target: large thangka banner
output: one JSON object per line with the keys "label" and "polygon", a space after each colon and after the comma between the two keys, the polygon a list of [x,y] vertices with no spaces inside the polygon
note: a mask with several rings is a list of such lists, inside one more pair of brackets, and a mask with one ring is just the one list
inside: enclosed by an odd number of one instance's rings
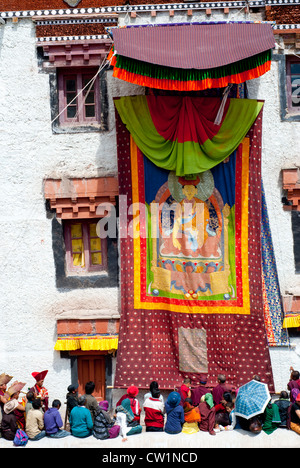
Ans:
{"label": "large thangka banner", "polygon": [[234,385],[241,385],[258,373],[272,390],[273,383],[263,311],[261,256],[261,184],[260,153],[262,104],[255,101],[232,99],[226,103],[220,126],[214,123],[220,104],[220,99],[171,97],[139,96],[115,100],[116,110],[120,198],[121,306],[122,310],[115,387],[125,387],[134,383],[141,388],[148,388],[151,381],[157,380],[161,388],[172,388],[181,383],[184,376],[189,376],[196,384],[200,374],[207,374],[209,384],[214,385],[218,374],[223,372]]}

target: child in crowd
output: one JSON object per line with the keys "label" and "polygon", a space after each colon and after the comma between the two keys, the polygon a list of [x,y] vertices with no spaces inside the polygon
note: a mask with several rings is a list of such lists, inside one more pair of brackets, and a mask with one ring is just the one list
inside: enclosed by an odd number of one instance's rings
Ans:
{"label": "child in crowd", "polygon": [[171,434],[179,434],[182,430],[182,426],[185,421],[183,408],[180,403],[181,403],[181,395],[177,392],[174,391],[169,394],[165,406],[167,417],[165,428],[165,432]]}
{"label": "child in crowd", "polygon": [[62,428],[63,422],[59,410],[61,406],[60,400],[56,399],[52,401],[52,407],[45,412],[44,417],[44,424],[46,433],[48,437],[55,438],[62,438],[71,434]]}
{"label": "child in crowd", "polygon": [[179,392],[181,396],[181,405],[183,406],[184,403],[187,398],[191,398],[191,382],[190,378],[185,378],[179,390]]}
{"label": "child in crowd", "polygon": [[231,426],[230,413],[234,406],[231,395],[229,392],[225,392],[221,401],[219,404],[214,406],[215,410],[215,429],[226,430],[230,430],[234,428]]}
{"label": "child in crowd", "polygon": [[25,412],[26,418],[29,411],[32,407],[32,403],[34,399],[34,393],[32,391],[28,391],[26,395],[27,403],[26,401],[25,408]]}
{"label": "child in crowd", "polygon": [[225,430],[226,431],[232,430],[234,429],[234,425],[232,423],[231,415],[234,410],[234,403],[232,402],[226,402],[225,405],[225,413],[223,413],[221,421],[219,421],[218,426],[219,430],[221,431]]}

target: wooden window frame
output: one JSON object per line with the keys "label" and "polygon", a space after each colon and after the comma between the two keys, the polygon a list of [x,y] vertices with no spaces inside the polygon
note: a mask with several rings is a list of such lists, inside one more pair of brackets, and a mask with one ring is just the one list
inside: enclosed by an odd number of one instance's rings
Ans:
{"label": "wooden window frame", "polygon": [[[95,274],[107,272],[107,239],[101,239],[101,245],[102,265],[92,265],[91,260],[90,240],[90,236],[89,225],[95,223],[99,221],[98,219],[92,219],[90,220],[72,220],[64,221],[64,235],[66,250],[66,258],[67,270],[69,274],[86,274],[93,273]],[[84,249],[85,265],[84,267],[78,266],[74,266],[73,259],[72,245],[71,230],[71,224],[82,224],[82,236]]]}
{"label": "wooden window frame", "polygon": [[[97,68],[72,68],[68,69],[58,69],[58,91],[59,111],[60,115],[59,120],[61,126],[69,126],[74,127],[78,126],[91,125],[95,124],[99,126],[101,122],[100,95],[99,80],[99,76],[96,76],[93,86],[94,88],[94,95],[95,117],[85,117],[85,111],[84,98],[85,94],[89,89],[89,84],[82,93],[84,76],[87,76],[89,81],[97,74]],[[76,90],[75,90],[77,97],[75,102],[77,109],[76,117],[71,118],[67,116],[67,97],[66,82],[67,78],[73,76],[74,76],[76,81]]]}
{"label": "wooden window frame", "polygon": [[292,95],[291,76],[292,76],[291,71],[291,64],[296,63],[300,65],[300,59],[299,59],[295,56],[286,56],[286,78],[287,98],[287,105],[289,114],[300,114],[300,102],[298,106],[292,106]]}

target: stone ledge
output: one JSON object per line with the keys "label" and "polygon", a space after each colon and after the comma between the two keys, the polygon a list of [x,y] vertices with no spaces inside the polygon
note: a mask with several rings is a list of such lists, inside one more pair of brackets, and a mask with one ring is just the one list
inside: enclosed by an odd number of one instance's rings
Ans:
{"label": "stone ledge", "polygon": [[107,309],[103,310],[99,309],[93,310],[88,310],[80,309],[78,310],[68,310],[57,313],[55,317],[56,320],[98,320],[96,319],[102,320],[106,320],[119,319],[121,315],[113,309],[111,310]]}

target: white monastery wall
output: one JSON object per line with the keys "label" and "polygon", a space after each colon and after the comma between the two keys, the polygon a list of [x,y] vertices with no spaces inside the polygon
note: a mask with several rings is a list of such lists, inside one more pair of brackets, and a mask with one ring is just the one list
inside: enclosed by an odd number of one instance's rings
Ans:
{"label": "white monastery wall", "polygon": [[[279,65],[277,61],[272,61],[271,71],[259,78],[248,82],[249,98],[260,99],[264,100],[262,144],[262,176],[265,192],[267,206],[279,281],[281,294],[295,293],[300,294],[300,276],[295,273],[294,253],[293,249],[294,243],[291,222],[291,212],[284,211],[281,200],[283,195],[282,190],[282,169],[300,167],[300,149],[299,122],[282,121],[280,115],[280,100]],[[272,364],[274,380],[276,391],[285,390],[287,381],[289,380],[290,366],[300,370],[300,347],[299,338],[290,337],[290,347],[282,347],[270,348],[270,353]]]}
{"label": "white monastery wall", "polygon": [[[2,264],[0,306],[1,314],[0,349],[0,371],[10,373],[16,379],[26,382],[26,388],[34,383],[31,375],[33,371],[50,369],[45,383],[50,393],[50,399],[58,398],[63,402],[71,377],[70,360],[61,358],[54,348],[56,337],[56,314],[81,308],[94,310],[100,307],[118,315],[118,288],[97,289],[80,289],[61,292],[56,289],[51,230],[51,222],[46,215],[42,180],[48,178],[96,177],[117,174],[117,162],[113,102],[112,97],[145,92],[143,88],[132,86],[112,77],[112,71],[108,72],[109,131],[101,133],[53,134],[51,126],[49,77],[39,69],[36,53],[34,24],[28,19],[23,19],[14,25],[9,19],[5,25],[0,25],[0,150],[1,154],[0,189],[1,196],[0,215],[0,231]],[[290,213],[282,211],[280,169],[299,164],[299,139],[297,135],[297,123],[280,122],[277,62],[273,62],[271,72],[249,84],[250,97],[265,100],[263,127],[263,175],[280,283],[282,292],[299,286],[299,281],[294,273],[294,260]],[[283,390],[289,377],[289,366],[293,365],[300,370],[299,345],[292,343],[296,347],[270,349],[276,390]],[[169,20],[169,15],[157,15],[156,23]],[[174,22],[186,21],[186,17],[176,16]],[[128,15],[120,19],[120,24],[128,20]]]}

